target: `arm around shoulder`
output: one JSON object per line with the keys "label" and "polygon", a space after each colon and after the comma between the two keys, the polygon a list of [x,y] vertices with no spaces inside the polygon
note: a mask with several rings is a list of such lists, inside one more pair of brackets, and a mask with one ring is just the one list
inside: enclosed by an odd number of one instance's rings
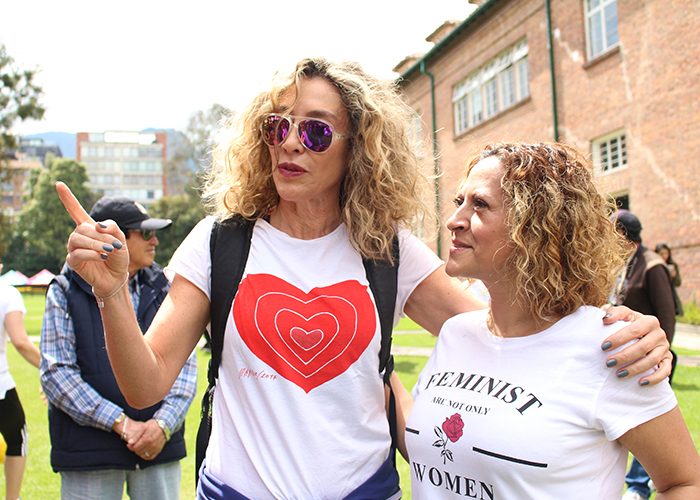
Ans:
{"label": "arm around shoulder", "polygon": [[443,323],[448,319],[458,314],[484,308],[486,305],[476,298],[471,292],[467,290],[459,280],[449,277],[445,272],[444,264],[442,265],[422,281],[413,291],[406,302],[405,311],[408,316],[428,331],[434,335],[438,334]]}

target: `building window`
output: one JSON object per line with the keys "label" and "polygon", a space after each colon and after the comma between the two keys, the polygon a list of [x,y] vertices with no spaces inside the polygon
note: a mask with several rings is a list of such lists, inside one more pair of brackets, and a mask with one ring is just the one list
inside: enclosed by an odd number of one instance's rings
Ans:
{"label": "building window", "polygon": [[606,52],[619,44],[617,5],[617,0],[584,0],[585,4],[586,20],[587,47],[589,60],[593,59]]}
{"label": "building window", "polygon": [[499,76],[499,78],[501,89],[502,103],[504,108],[507,108],[511,106],[515,103],[515,82],[513,74],[513,68],[509,67],[502,72]]}
{"label": "building window", "polygon": [[606,136],[600,139],[593,141],[592,148],[593,163],[599,173],[604,174],[616,171],[626,166],[627,164],[626,138],[624,132],[619,132],[614,134]]}
{"label": "building window", "polygon": [[495,115],[499,108],[498,103],[498,92],[496,83],[496,79],[495,77],[485,83],[486,107],[486,116],[489,117]]}
{"label": "building window", "polygon": [[454,85],[452,97],[455,128],[455,135],[460,135],[485,120],[511,107],[529,97],[529,90],[527,60],[528,49],[527,40],[522,40],[472,72],[467,78]]}

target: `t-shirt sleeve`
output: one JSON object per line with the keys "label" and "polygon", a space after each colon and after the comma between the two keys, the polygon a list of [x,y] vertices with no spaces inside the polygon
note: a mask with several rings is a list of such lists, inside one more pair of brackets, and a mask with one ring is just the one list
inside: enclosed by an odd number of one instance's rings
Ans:
{"label": "t-shirt sleeve", "polygon": [[211,283],[210,278],[211,261],[210,250],[210,236],[214,221],[214,217],[207,217],[196,225],[176,250],[164,272],[171,284],[176,274],[188,280],[200,289],[210,298]]}
{"label": "t-shirt sleeve", "polygon": [[[17,289],[12,286],[2,287],[7,289],[2,292],[2,293],[7,295],[4,299],[5,305],[2,317],[8,313],[18,311],[22,312],[22,314],[26,314],[26,309],[22,297],[20,293]],[[2,324],[0,324],[0,328],[2,328]]]}
{"label": "t-shirt sleeve", "polygon": [[663,381],[653,386],[641,387],[636,377],[621,379],[616,376],[615,371],[611,370],[602,387],[596,407],[596,419],[610,441],[616,440],[629,430],[668,412],[677,406],[677,401],[669,383]]}
{"label": "t-shirt sleeve", "polygon": [[397,300],[394,321],[395,325],[403,312],[406,301],[416,287],[426,278],[443,264],[442,260],[425,244],[407,230],[399,230],[400,262],[398,276],[398,281]]}

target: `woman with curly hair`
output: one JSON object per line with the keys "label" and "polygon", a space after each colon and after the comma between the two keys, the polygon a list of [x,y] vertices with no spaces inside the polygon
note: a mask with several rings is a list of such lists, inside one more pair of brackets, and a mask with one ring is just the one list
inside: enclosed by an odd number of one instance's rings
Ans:
{"label": "woman with curly hair", "polygon": [[483,150],[469,165],[455,201],[456,209],[446,224],[453,236],[446,271],[450,276],[479,278],[488,289],[492,300],[487,310],[465,313],[445,321],[435,349],[414,389],[415,402],[406,427],[406,442],[410,456],[413,498],[604,498],[621,498],[628,449],[645,464],[659,490],[658,498],[700,498],[700,460],[668,383],[645,389],[628,378],[624,365],[617,376],[604,368],[605,356],[596,347],[621,324],[605,326],[599,320],[615,279],[625,262],[626,248],[609,217],[610,209],[591,181],[590,168],[575,151],[559,144],[494,144]]}
{"label": "woman with curly hair", "polygon": [[[395,236],[399,247],[398,283],[394,318],[403,312],[436,334],[446,318],[482,306],[445,275],[441,261],[406,229],[421,215],[427,182],[421,171],[421,159],[409,140],[412,111],[401,99],[393,85],[369,76],[353,63],[332,64],[320,58],[301,60],[290,77],[256,98],[239,120],[216,160],[205,189],[205,199],[214,215],[202,221],[181,244],[165,271],[173,278],[170,292],[144,339],[139,334],[122,284],[125,266],[124,239],[113,224],[92,222],[63,185],[58,192],[78,226],[70,239],[68,261],[93,287],[103,304],[102,312],[110,358],[122,391],[132,405],[146,406],[161,398],[210,319],[211,279],[210,237],[215,220],[247,219],[254,222],[248,260],[227,321],[221,364],[213,401],[213,426],[197,494],[202,498],[397,498],[400,494],[385,409],[387,393],[378,370],[381,332],[374,298],[362,260],[392,261]],[[641,358],[629,372],[640,374],[663,359],[665,339],[648,317],[610,341],[616,345],[654,330],[637,345],[616,356],[623,363]],[[643,378],[660,382],[660,373]]]}

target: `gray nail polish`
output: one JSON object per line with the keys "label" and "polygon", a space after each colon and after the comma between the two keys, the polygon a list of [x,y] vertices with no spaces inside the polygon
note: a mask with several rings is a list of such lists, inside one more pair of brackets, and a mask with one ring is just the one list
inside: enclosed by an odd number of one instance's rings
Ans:
{"label": "gray nail polish", "polygon": [[643,380],[640,384],[640,385],[645,386],[650,384],[649,380]]}
{"label": "gray nail polish", "polygon": [[612,342],[608,341],[606,341],[601,345],[601,349],[604,351],[609,349],[612,345]]}
{"label": "gray nail polish", "polygon": [[106,229],[107,227],[106,225],[100,222],[98,222],[98,224],[101,228]]}
{"label": "gray nail polish", "polygon": [[116,240],[115,240],[112,242],[112,246],[117,249],[121,249],[123,246],[120,241]]}
{"label": "gray nail polish", "polygon": [[112,252],[114,248],[110,245],[106,244],[103,244],[102,248],[107,252]]}
{"label": "gray nail polish", "polygon": [[103,253],[100,254],[101,259],[106,260],[108,257],[108,255]]}
{"label": "gray nail polish", "polygon": [[616,373],[618,378],[622,378],[626,377],[629,373],[628,370],[622,370]]}
{"label": "gray nail polish", "polygon": [[607,359],[606,366],[608,367],[612,367],[616,365],[617,364],[617,360],[615,359],[609,359],[608,361]]}

